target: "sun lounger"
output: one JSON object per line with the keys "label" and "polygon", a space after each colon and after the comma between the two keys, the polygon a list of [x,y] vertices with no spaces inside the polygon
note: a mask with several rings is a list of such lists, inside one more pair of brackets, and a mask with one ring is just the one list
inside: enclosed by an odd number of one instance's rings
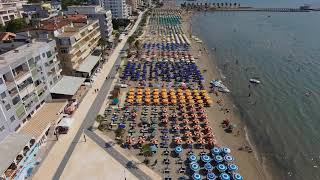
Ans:
{"label": "sun lounger", "polygon": [[186,172],[186,168],[182,167],[180,168],[179,168],[178,172],[181,173],[185,173]]}

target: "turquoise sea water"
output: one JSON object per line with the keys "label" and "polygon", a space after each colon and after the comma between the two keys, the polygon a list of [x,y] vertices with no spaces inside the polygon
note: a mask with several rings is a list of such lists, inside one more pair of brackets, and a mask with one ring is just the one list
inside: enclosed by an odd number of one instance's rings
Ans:
{"label": "turquoise sea water", "polygon": [[[273,179],[320,180],[320,45],[320,12],[300,13],[275,13],[253,12],[224,12],[206,13],[202,12],[195,15],[192,19],[192,31],[204,41],[208,49],[215,58],[228,86],[233,91],[230,95],[239,109],[248,128],[250,136],[257,148],[260,156],[267,165],[275,170]],[[302,1],[272,1],[248,2],[248,5],[271,7],[295,7],[310,2]],[[258,77],[262,80],[262,85],[248,87],[248,78]],[[216,48],[215,52],[211,48]]]}

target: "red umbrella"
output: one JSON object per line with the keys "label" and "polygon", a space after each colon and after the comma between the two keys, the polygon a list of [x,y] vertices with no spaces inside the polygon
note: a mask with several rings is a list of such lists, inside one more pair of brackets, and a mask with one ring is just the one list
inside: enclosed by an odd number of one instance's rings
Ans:
{"label": "red umbrella", "polygon": [[197,125],[194,126],[195,131],[196,130],[200,130],[201,128],[201,126],[197,124]]}
{"label": "red umbrella", "polygon": [[208,143],[207,141],[208,145],[213,146],[217,145],[217,143],[216,139],[212,138],[210,138],[209,140],[208,138]]}
{"label": "red umbrella", "polygon": [[183,134],[187,137],[192,137],[192,133],[189,131],[188,131]]}
{"label": "red umbrella", "polygon": [[146,138],[143,136],[139,136],[138,140],[138,144],[144,144],[146,142]]}
{"label": "red umbrella", "polygon": [[155,138],[153,138],[150,140],[151,144],[155,144],[154,145],[158,144],[158,140]]}
{"label": "red umbrella", "polygon": [[198,138],[202,138],[204,134],[205,133],[199,132],[195,132],[195,136]]}
{"label": "red umbrella", "polygon": [[199,144],[204,145],[206,143],[205,139],[201,138],[199,138],[198,141]]}
{"label": "red umbrella", "polygon": [[205,114],[202,114],[201,117],[203,119],[207,119],[209,117]]}
{"label": "red umbrella", "polygon": [[186,143],[190,145],[191,144],[195,141],[192,140],[192,138],[188,138],[186,141]]}
{"label": "red umbrella", "polygon": [[182,138],[180,137],[175,137],[174,139],[175,143],[180,144],[182,143]]}
{"label": "red umbrella", "polygon": [[162,117],[167,118],[168,116],[168,114],[167,113],[163,113],[162,116]]}
{"label": "red umbrella", "polygon": [[134,140],[135,139],[131,136],[128,136],[126,139],[127,144],[133,144]]}

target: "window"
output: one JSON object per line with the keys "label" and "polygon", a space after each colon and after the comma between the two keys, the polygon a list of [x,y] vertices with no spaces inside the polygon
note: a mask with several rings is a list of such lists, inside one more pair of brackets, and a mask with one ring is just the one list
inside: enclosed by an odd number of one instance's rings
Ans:
{"label": "window", "polygon": [[3,99],[6,97],[6,93],[4,92],[2,92],[0,96],[1,96],[2,100]]}
{"label": "window", "polygon": [[15,121],[15,117],[13,115],[11,118],[10,116],[10,121],[13,122]]}
{"label": "window", "polygon": [[51,51],[47,51],[49,52],[46,52],[48,58],[50,58],[52,55]]}
{"label": "window", "polygon": [[5,129],[5,127],[3,126],[0,127],[0,132],[4,131]]}
{"label": "window", "polygon": [[3,84],[3,80],[0,76],[0,85]]}
{"label": "window", "polygon": [[67,54],[68,52],[68,48],[60,48],[60,52],[63,54]]}
{"label": "window", "polygon": [[7,111],[11,108],[10,104],[7,104],[5,107]]}

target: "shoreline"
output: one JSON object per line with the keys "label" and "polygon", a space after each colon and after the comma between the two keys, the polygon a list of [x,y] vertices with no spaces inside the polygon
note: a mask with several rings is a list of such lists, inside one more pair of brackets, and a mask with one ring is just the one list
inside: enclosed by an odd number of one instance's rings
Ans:
{"label": "shoreline", "polygon": [[[242,118],[240,109],[236,106],[232,100],[232,98],[225,94],[219,92],[219,96],[214,96],[214,101],[221,99],[224,105],[222,106],[218,106],[218,108],[226,108],[230,109],[230,112],[226,114],[223,112],[216,109],[208,111],[209,116],[214,117],[214,122],[213,129],[216,134],[219,142],[225,142],[219,145],[225,145],[229,146],[233,151],[234,156],[235,154],[236,161],[240,168],[240,172],[244,177],[244,179],[269,179],[266,177],[271,177],[269,171],[268,167],[264,163],[262,157],[259,157],[259,153],[253,143],[250,137],[250,133]],[[218,67],[214,56],[209,52],[204,42],[202,44],[198,43],[191,39],[192,46],[191,47],[191,51],[194,55],[201,54],[197,63],[200,69],[211,69],[204,73],[206,81],[206,86],[207,88],[211,79],[221,78],[222,74],[221,70]],[[190,37],[190,29],[191,23],[190,18],[195,14],[191,13],[187,14],[183,10],[183,17],[182,28],[187,36]],[[237,127],[233,133],[231,134],[226,133],[220,125],[221,122],[227,118],[233,123],[237,125]],[[253,151],[252,153],[248,153],[244,151],[239,151],[238,148],[243,145],[248,145]],[[235,137],[235,132],[237,131],[238,135],[239,136]],[[200,53],[198,49],[204,49]]]}

